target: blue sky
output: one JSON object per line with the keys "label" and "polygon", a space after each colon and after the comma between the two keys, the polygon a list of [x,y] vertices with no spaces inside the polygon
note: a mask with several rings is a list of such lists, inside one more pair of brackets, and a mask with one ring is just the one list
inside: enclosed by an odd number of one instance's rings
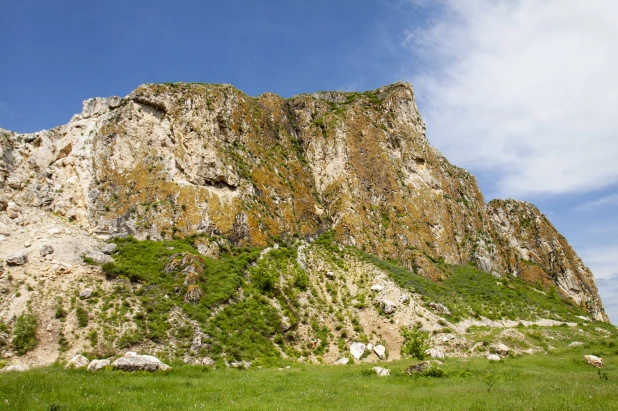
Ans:
{"label": "blue sky", "polygon": [[[454,163],[475,173],[487,198],[512,197],[535,203],[565,236],[595,274],[608,306],[618,283],[618,78],[618,56],[614,50],[618,39],[618,2],[611,0],[578,1],[492,0],[253,1],[107,1],[103,2],[22,0],[18,2],[3,1],[0,19],[0,127],[21,132],[31,132],[65,123],[81,109],[81,101],[94,96],[125,95],[142,83],[187,81],[231,84],[253,96],[267,91],[286,96],[329,89],[365,90],[401,80],[413,82],[421,112],[428,124],[428,139]],[[609,316],[618,322],[618,309],[614,307]]]}

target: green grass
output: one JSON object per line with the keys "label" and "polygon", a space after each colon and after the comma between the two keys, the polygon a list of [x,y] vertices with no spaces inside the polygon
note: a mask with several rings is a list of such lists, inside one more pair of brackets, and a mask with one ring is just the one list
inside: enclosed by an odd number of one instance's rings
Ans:
{"label": "green grass", "polygon": [[498,363],[490,363],[484,359],[447,359],[441,369],[447,374],[444,378],[410,377],[404,373],[405,367],[416,362],[412,360],[381,364],[392,370],[390,377],[378,377],[365,371],[373,366],[369,364],[346,366],[297,366],[290,369],[252,369],[244,371],[183,366],[159,374],[129,373],[105,370],[95,373],[84,371],[69,371],[56,366],[20,373],[4,374],[0,380],[0,409],[21,410],[117,410],[241,409],[350,410],[580,410],[618,410],[618,362],[615,349],[599,345],[591,348],[604,356],[607,379],[602,378],[596,369],[584,363],[582,355],[590,351],[583,348],[564,349],[545,355],[508,358]]}
{"label": "green grass", "polygon": [[498,278],[469,265],[450,266],[437,261],[436,265],[446,272],[447,278],[440,282],[435,282],[398,265],[394,262],[381,260],[376,257],[358,252],[364,259],[384,270],[401,286],[418,292],[428,301],[434,301],[446,305],[451,312],[450,320],[457,322],[464,318],[481,316],[491,319],[532,320],[543,318],[578,322],[576,315],[589,316],[587,312],[563,299],[552,289],[545,290],[518,278],[510,276]]}

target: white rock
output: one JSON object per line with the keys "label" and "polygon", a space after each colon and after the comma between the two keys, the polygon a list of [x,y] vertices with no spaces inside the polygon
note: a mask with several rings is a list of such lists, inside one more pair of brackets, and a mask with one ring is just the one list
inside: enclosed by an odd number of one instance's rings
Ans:
{"label": "white rock", "polygon": [[592,365],[598,368],[600,368],[604,367],[604,364],[603,359],[594,355],[585,355],[584,358],[588,364]]}
{"label": "white rock", "polygon": [[389,300],[384,299],[380,301],[380,306],[384,314],[390,314],[394,313],[397,309],[397,305],[393,302]]}
{"label": "white rock", "polygon": [[212,358],[208,357],[204,357],[201,361],[202,365],[208,366],[212,366],[216,365],[216,363]]}
{"label": "white rock", "polygon": [[366,349],[366,345],[362,343],[358,342],[355,342],[351,344],[350,348],[350,352],[352,356],[358,360],[364,353]]}
{"label": "white rock", "polygon": [[96,359],[91,361],[87,368],[88,371],[96,371],[100,369],[104,368],[110,365],[110,363],[111,363],[109,359]]}
{"label": "white rock", "polygon": [[24,243],[24,247],[27,248],[31,247],[31,243],[27,241]]}
{"label": "white rock", "polygon": [[568,346],[570,347],[574,347],[583,346],[584,344],[583,342],[575,341],[571,342]]}
{"label": "white rock", "polygon": [[384,290],[385,288],[385,287],[379,284],[374,284],[376,285],[371,286],[370,290],[376,292],[380,292]]}
{"label": "white rock", "polygon": [[53,227],[48,230],[48,233],[51,235],[55,235],[61,233],[62,230],[61,229],[57,227]]}
{"label": "white rock", "polygon": [[330,271],[326,272],[326,277],[331,278],[329,279],[334,279],[335,277],[335,276],[334,272]]}
{"label": "white rock", "polygon": [[431,348],[425,351],[426,354],[433,358],[440,359],[444,359],[445,357],[444,353],[441,349],[437,348],[433,347],[435,348]]}
{"label": "white rock", "polygon": [[503,344],[498,344],[495,348],[497,354],[504,356],[508,355],[509,351],[510,351],[509,347]]}
{"label": "white rock", "polygon": [[65,369],[77,369],[84,368],[88,366],[90,362],[87,358],[82,355],[76,355],[65,365]]}
{"label": "white rock", "polygon": [[409,301],[409,296],[407,294],[403,294],[399,297],[398,302],[402,304],[403,304]]}
{"label": "white rock", "polygon": [[147,371],[152,372],[161,370],[163,371],[171,368],[155,357],[148,355],[139,355],[134,352],[129,352],[123,357],[118,359],[112,363],[112,366],[124,371]]}
{"label": "white rock", "polygon": [[11,266],[15,266],[22,265],[26,264],[28,261],[28,251],[26,250],[22,250],[20,251],[15,253],[11,255],[6,258],[6,263]]}
{"label": "white rock", "polygon": [[347,357],[343,357],[334,362],[335,365],[344,365],[349,363],[349,358]]}
{"label": "white rock", "polygon": [[93,290],[89,288],[86,288],[80,292],[80,298],[87,299],[91,297],[93,292]]}
{"label": "white rock", "polygon": [[501,357],[499,355],[495,354],[491,354],[486,357],[488,361],[500,361],[501,359]]}
{"label": "white rock", "polygon": [[381,359],[385,359],[386,357],[386,348],[382,345],[379,344],[373,347],[373,352]]}
{"label": "white rock", "polygon": [[28,370],[30,368],[26,365],[20,364],[16,364],[0,369],[0,372],[4,373],[7,372],[23,372]]}
{"label": "white rock", "polygon": [[372,370],[379,376],[389,376],[390,374],[390,370],[380,367],[373,367]]}
{"label": "white rock", "polygon": [[110,255],[117,249],[117,245],[114,243],[108,243],[110,244],[106,244],[103,248],[102,246],[101,252],[105,254]]}
{"label": "white rock", "polygon": [[369,351],[373,351],[373,344],[369,343],[367,345],[367,350]]}

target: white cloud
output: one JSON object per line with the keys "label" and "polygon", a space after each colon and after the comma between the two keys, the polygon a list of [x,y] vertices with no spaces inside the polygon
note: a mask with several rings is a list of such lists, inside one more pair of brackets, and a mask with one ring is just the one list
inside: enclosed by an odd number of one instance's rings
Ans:
{"label": "white cloud", "polygon": [[594,274],[595,278],[607,278],[612,276],[618,274],[618,244],[596,247],[591,247],[583,250],[581,254],[582,261],[585,261],[588,266]]}
{"label": "white cloud", "polygon": [[618,182],[618,55],[618,1],[607,0],[441,0],[438,9],[434,9],[429,27],[408,32],[405,43],[418,57],[428,62],[428,69],[411,77],[427,124],[428,139],[454,163],[477,172],[491,172],[495,182],[494,195],[514,196],[591,191]]}
{"label": "white cloud", "polygon": [[611,195],[605,196],[593,201],[586,202],[577,206],[576,209],[582,211],[590,211],[600,207],[618,205],[618,194],[613,194]]}

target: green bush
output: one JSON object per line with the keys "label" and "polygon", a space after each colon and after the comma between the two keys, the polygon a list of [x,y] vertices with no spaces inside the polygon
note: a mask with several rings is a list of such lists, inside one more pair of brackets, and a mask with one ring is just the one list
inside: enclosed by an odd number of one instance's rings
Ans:
{"label": "green bush", "polygon": [[82,328],[86,327],[88,325],[89,321],[89,315],[87,311],[80,305],[76,307],[76,314],[78,325]]}
{"label": "green bush", "polygon": [[405,355],[410,355],[422,361],[426,356],[425,352],[429,347],[428,343],[429,341],[429,333],[416,327],[412,329],[402,328],[401,333],[404,338],[404,343],[402,344],[401,353]]}
{"label": "green bush", "polygon": [[24,312],[17,317],[13,331],[13,345],[16,350],[18,355],[23,355],[35,348],[38,342],[36,339],[36,334],[38,326],[37,318],[30,312]]}

